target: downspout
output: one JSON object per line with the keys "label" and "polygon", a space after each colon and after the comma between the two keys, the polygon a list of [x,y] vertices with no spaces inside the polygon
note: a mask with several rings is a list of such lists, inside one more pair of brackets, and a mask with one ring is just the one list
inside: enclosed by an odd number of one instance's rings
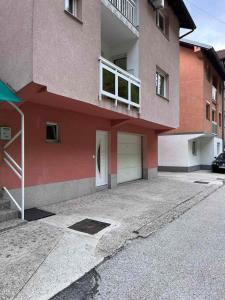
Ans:
{"label": "downspout", "polygon": [[181,39],[185,37],[193,32],[195,32],[193,31],[197,28],[193,29],[183,35],[178,38]]}

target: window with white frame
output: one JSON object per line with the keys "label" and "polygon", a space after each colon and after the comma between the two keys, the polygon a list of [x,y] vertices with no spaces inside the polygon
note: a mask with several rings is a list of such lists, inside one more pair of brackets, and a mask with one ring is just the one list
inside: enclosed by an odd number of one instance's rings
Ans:
{"label": "window with white frame", "polygon": [[219,142],[217,142],[217,154],[218,156],[221,152],[221,147]]}
{"label": "window with white frame", "polygon": [[192,154],[195,156],[197,156],[197,143],[198,142],[194,141],[192,143]]}
{"label": "window with white frame", "polygon": [[46,125],[46,140],[47,142],[58,143],[59,141],[59,132],[58,125],[57,123],[47,122]]}
{"label": "window with white frame", "polygon": [[216,122],[216,112],[213,108],[212,111],[212,122]]}
{"label": "window with white frame", "polygon": [[169,38],[169,17],[167,15],[166,16],[162,10],[156,10],[156,25],[165,36],[167,38]]}
{"label": "window with white frame", "polygon": [[65,10],[71,14],[76,17],[78,16],[78,0],[65,0]]}
{"label": "window with white frame", "polygon": [[166,32],[166,19],[163,13],[159,10],[157,10],[156,13],[156,24],[159,29],[165,34]]}
{"label": "window with white frame", "polygon": [[168,98],[168,75],[162,71],[161,70],[157,70],[156,73],[156,94],[162,97],[167,98]]}

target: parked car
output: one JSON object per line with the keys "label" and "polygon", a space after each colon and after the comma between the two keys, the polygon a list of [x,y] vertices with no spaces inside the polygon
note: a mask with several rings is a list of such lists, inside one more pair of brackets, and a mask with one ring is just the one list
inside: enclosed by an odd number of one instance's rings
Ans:
{"label": "parked car", "polygon": [[225,153],[221,153],[218,157],[216,157],[212,164],[212,171],[215,172],[221,171],[225,171]]}

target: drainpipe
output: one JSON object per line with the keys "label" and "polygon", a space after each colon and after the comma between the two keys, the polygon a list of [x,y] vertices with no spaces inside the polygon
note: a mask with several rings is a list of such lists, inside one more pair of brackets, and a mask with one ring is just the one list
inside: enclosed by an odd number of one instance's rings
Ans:
{"label": "drainpipe", "polygon": [[181,39],[185,37],[193,32],[195,32],[193,31],[197,28],[193,29],[183,35],[178,38]]}

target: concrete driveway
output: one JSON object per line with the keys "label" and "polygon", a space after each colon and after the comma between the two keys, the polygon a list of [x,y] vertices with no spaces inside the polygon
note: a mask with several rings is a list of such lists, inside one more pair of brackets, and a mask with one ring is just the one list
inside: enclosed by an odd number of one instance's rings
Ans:
{"label": "concrete driveway", "polygon": [[[221,180],[214,180],[208,184],[197,184],[187,180],[182,180],[160,174],[160,176],[150,181],[138,181],[122,185],[115,189],[102,191],[72,200],[40,208],[56,213],[56,215],[37,221],[32,222],[0,235],[1,259],[1,274],[0,299],[39,299],[48,299],[77,280],[117,251],[129,241],[140,236],[147,236],[175,219],[223,185]],[[72,230],[67,227],[86,218],[106,222],[112,224],[95,235],[91,235]]]}

